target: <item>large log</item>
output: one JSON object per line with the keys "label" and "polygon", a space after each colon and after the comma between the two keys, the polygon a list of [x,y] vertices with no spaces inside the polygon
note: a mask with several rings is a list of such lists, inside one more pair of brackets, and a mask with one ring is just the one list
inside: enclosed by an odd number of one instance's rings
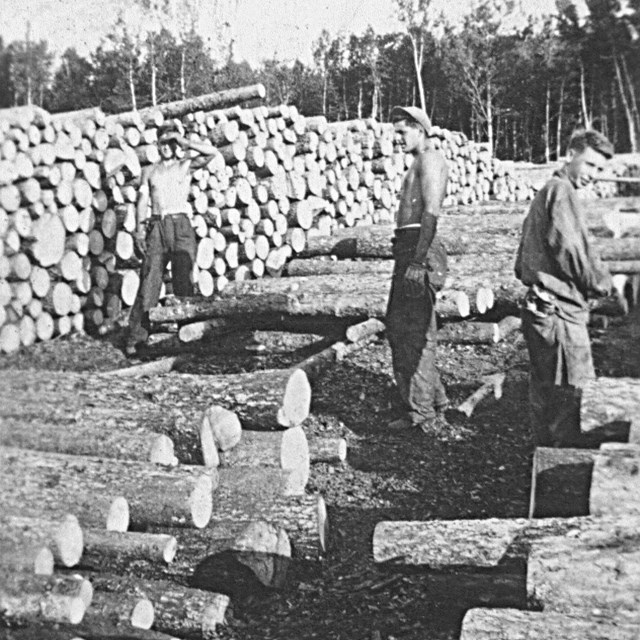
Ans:
{"label": "large log", "polygon": [[47,620],[54,622],[65,622],[76,624],[80,622],[92,600],[93,590],[90,582],[80,576],[40,576],[18,572],[3,571],[0,575],[0,611],[4,620],[19,624],[24,621],[35,622]]}
{"label": "large log", "polygon": [[103,624],[99,625],[94,621],[90,623],[45,625],[41,624],[33,624],[23,627],[3,629],[3,640],[178,640],[175,636],[168,635],[160,632],[110,624]]}
{"label": "large log", "polygon": [[308,440],[310,459],[312,464],[319,463],[340,464],[346,460],[347,454],[347,441],[343,438],[315,437]]}
{"label": "large log", "polygon": [[264,98],[266,94],[265,85],[258,84],[224,90],[188,99],[165,103],[156,107],[149,107],[138,111],[142,119],[159,110],[166,119],[179,118],[189,113],[200,111],[209,111],[251,100]]}
{"label": "large log", "polygon": [[391,566],[403,565],[421,566],[433,569],[460,567],[471,567],[486,568],[497,567],[517,558],[524,559],[533,544],[543,544],[546,538],[607,535],[620,530],[630,531],[630,523],[640,524],[640,518],[631,518],[614,520],[595,517],[575,517],[577,518],[507,519],[494,518],[463,520],[406,521],[384,521],[376,525],[373,537],[373,561]]}
{"label": "large log", "polygon": [[84,529],[84,551],[79,565],[83,568],[106,571],[110,570],[114,562],[127,563],[131,562],[144,563],[157,567],[162,567],[173,562],[178,546],[177,540],[173,535],[137,532],[125,532],[109,531],[101,529]]}
{"label": "large log", "polygon": [[527,564],[527,590],[530,601],[535,607],[544,607],[545,611],[554,611],[582,616],[597,609],[599,617],[625,624],[640,624],[640,551],[637,534],[638,526],[636,520],[628,520],[608,528],[546,538],[532,544]]}
{"label": "large log", "polygon": [[0,516],[0,567],[18,570],[32,571],[37,574],[47,575],[52,573],[54,564],[65,567],[73,567],[77,565],[83,553],[83,533],[76,517],[72,515],[67,515],[60,519],[31,518],[5,514]]}
{"label": "large log", "polygon": [[388,276],[392,273],[394,263],[390,258],[382,259],[359,260],[349,259],[330,259],[326,257],[318,257],[316,258],[296,258],[289,261],[285,268],[287,275],[291,277],[301,277],[331,275],[358,274],[368,275],[377,274]]}
{"label": "large log", "polygon": [[293,558],[316,560],[326,552],[329,540],[329,524],[324,499],[319,495],[283,496],[267,499],[241,502],[233,499],[233,493],[230,498],[223,500],[219,498],[216,503],[216,509],[209,526],[216,527],[228,522],[237,523],[248,523],[254,520],[259,520],[267,522],[286,531],[291,540]]}
{"label": "large log", "polygon": [[233,447],[220,453],[220,466],[244,466],[273,467],[287,471],[298,471],[302,473],[308,478],[310,463],[309,449],[305,433],[300,426],[282,431],[272,432],[263,432],[243,430],[240,441]]}
{"label": "large log", "polygon": [[621,624],[616,621],[608,622],[598,619],[584,619],[571,614],[564,614],[545,611],[524,611],[516,609],[502,609],[476,608],[468,611],[463,619],[460,640],[542,640],[604,640],[635,640],[637,636],[637,626]]}
{"label": "large log", "polygon": [[617,378],[599,377],[585,385],[582,395],[580,412],[581,430],[584,434],[640,442],[640,380],[632,378]]}
{"label": "large log", "polygon": [[109,624],[125,629],[131,628],[150,629],[154,621],[154,608],[151,602],[145,597],[127,594],[99,593],[95,592],[92,605],[85,614],[83,621],[89,626],[95,624],[99,626]]}
{"label": "large log", "polygon": [[215,632],[217,626],[223,624],[230,599],[224,595],[180,586],[172,582],[157,580],[142,580],[121,576],[102,574],[92,578],[96,593],[117,594],[133,597],[144,597],[152,603],[154,611],[154,629],[162,632],[181,636],[210,638]]}
{"label": "large log", "polygon": [[212,493],[217,479],[214,471],[185,465],[171,470],[163,470],[160,466],[130,461],[38,452],[8,447],[0,450],[0,474],[5,486],[3,501],[8,513],[27,515],[40,512],[54,514],[74,512],[83,526],[102,528],[106,525],[109,530],[124,531],[131,527],[140,529],[152,524],[163,525],[204,527],[209,520],[212,510]]}
{"label": "large log", "polygon": [[591,514],[599,516],[618,516],[622,515],[635,516],[640,514],[640,445],[612,443],[606,443],[601,446],[600,451],[595,455],[592,474],[589,506]]}

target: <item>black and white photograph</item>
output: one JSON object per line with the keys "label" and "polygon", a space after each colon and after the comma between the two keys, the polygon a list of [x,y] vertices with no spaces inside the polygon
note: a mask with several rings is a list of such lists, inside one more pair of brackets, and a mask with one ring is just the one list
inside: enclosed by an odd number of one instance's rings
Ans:
{"label": "black and white photograph", "polygon": [[640,0],[5,0],[0,15],[0,640],[640,640]]}

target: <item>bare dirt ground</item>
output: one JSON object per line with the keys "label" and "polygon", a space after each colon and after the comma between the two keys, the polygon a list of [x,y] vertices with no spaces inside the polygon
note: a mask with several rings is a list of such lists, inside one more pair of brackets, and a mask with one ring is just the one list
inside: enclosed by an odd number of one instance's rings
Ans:
{"label": "bare dirt ground", "polygon": [[[508,371],[502,400],[485,399],[470,419],[450,410],[447,415],[449,426],[429,435],[417,430],[390,434],[384,427],[393,416],[393,391],[388,344],[381,339],[336,365],[314,386],[313,415],[305,426],[309,433],[345,436],[350,450],[345,466],[314,465],[308,490],[321,493],[328,504],[332,545],[321,563],[292,563],[286,588],[278,592],[236,595],[227,626],[221,629],[220,637],[237,640],[298,640],[302,638],[389,640],[457,639],[462,618],[468,607],[484,604],[524,606],[524,575],[517,573],[505,582],[496,578],[469,580],[459,574],[431,574],[376,567],[372,560],[372,537],[375,524],[383,520],[414,520],[526,516],[527,512],[533,444],[526,421],[526,387],[527,357],[522,341],[518,338],[492,347],[439,345],[439,365],[451,400],[456,405],[478,387],[481,376],[498,371]],[[232,336],[213,346],[191,348],[192,359],[182,370],[205,374],[290,366],[331,341],[332,336],[273,332],[257,332]],[[113,341],[73,336],[38,345],[0,361],[0,367],[29,368],[92,371],[117,368],[129,364]],[[608,329],[591,332],[598,375],[640,377],[640,312],[614,322]],[[162,354],[162,349],[150,350],[148,358]]]}

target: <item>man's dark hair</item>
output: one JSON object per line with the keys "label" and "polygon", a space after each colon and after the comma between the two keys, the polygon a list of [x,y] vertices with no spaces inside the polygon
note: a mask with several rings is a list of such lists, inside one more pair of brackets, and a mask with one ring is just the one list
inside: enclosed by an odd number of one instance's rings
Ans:
{"label": "man's dark hair", "polygon": [[588,146],[608,159],[612,158],[614,154],[614,148],[612,143],[601,133],[595,130],[588,130],[582,129],[574,132],[569,142],[568,149],[580,152],[584,151]]}

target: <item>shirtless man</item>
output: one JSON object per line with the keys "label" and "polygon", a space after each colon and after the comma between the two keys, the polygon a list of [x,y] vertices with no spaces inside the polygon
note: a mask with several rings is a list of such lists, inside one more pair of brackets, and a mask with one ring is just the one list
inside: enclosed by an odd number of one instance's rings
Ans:
{"label": "shirtless man", "polygon": [[[167,264],[171,260],[173,288],[174,295],[181,297],[194,295],[191,276],[196,250],[196,239],[190,220],[188,198],[190,189],[191,169],[206,166],[217,149],[210,143],[189,140],[180,135],[176,127],[171,124],[164,128],[158,141],[160,156],[160,161],[143,172],[137,205],[137,220],[136,241],[145,254],[141,272],[140,286],[129,318],[129,334],[126,347],[127,355],[134,355],[137,346],[147,340],[149,333],[149,310],[157,305],[162,284],[163,274]],[[176,154],[178,147],[199,152],[199,157],[179,159]],[[148,217],[148,205],[151,204],[152,215]]]}
{"label": "shirtless man", "polygon": [[441,205],[445,195],[448,172],[445,157],[430,145],[429,137],[431,123],[425,112],[415,107],[395,107],[392,113],[396,131],[402,138],[404,151],[414,156],[414,161],[404,177],[396,219],[397,226],[393,240],[395,265],[386,318],[387,335],[391,346],[394,373],[398,390],[404,406],[405,415],[388,425],[392,429],[418,427],[427,432],[433,431],[437,411],[445,409],[449,404],[435,364],[436,326],[434,306],[436,289],[442,286],[446,269],[446,254],[443,247],[438,241],[434,242]]}

